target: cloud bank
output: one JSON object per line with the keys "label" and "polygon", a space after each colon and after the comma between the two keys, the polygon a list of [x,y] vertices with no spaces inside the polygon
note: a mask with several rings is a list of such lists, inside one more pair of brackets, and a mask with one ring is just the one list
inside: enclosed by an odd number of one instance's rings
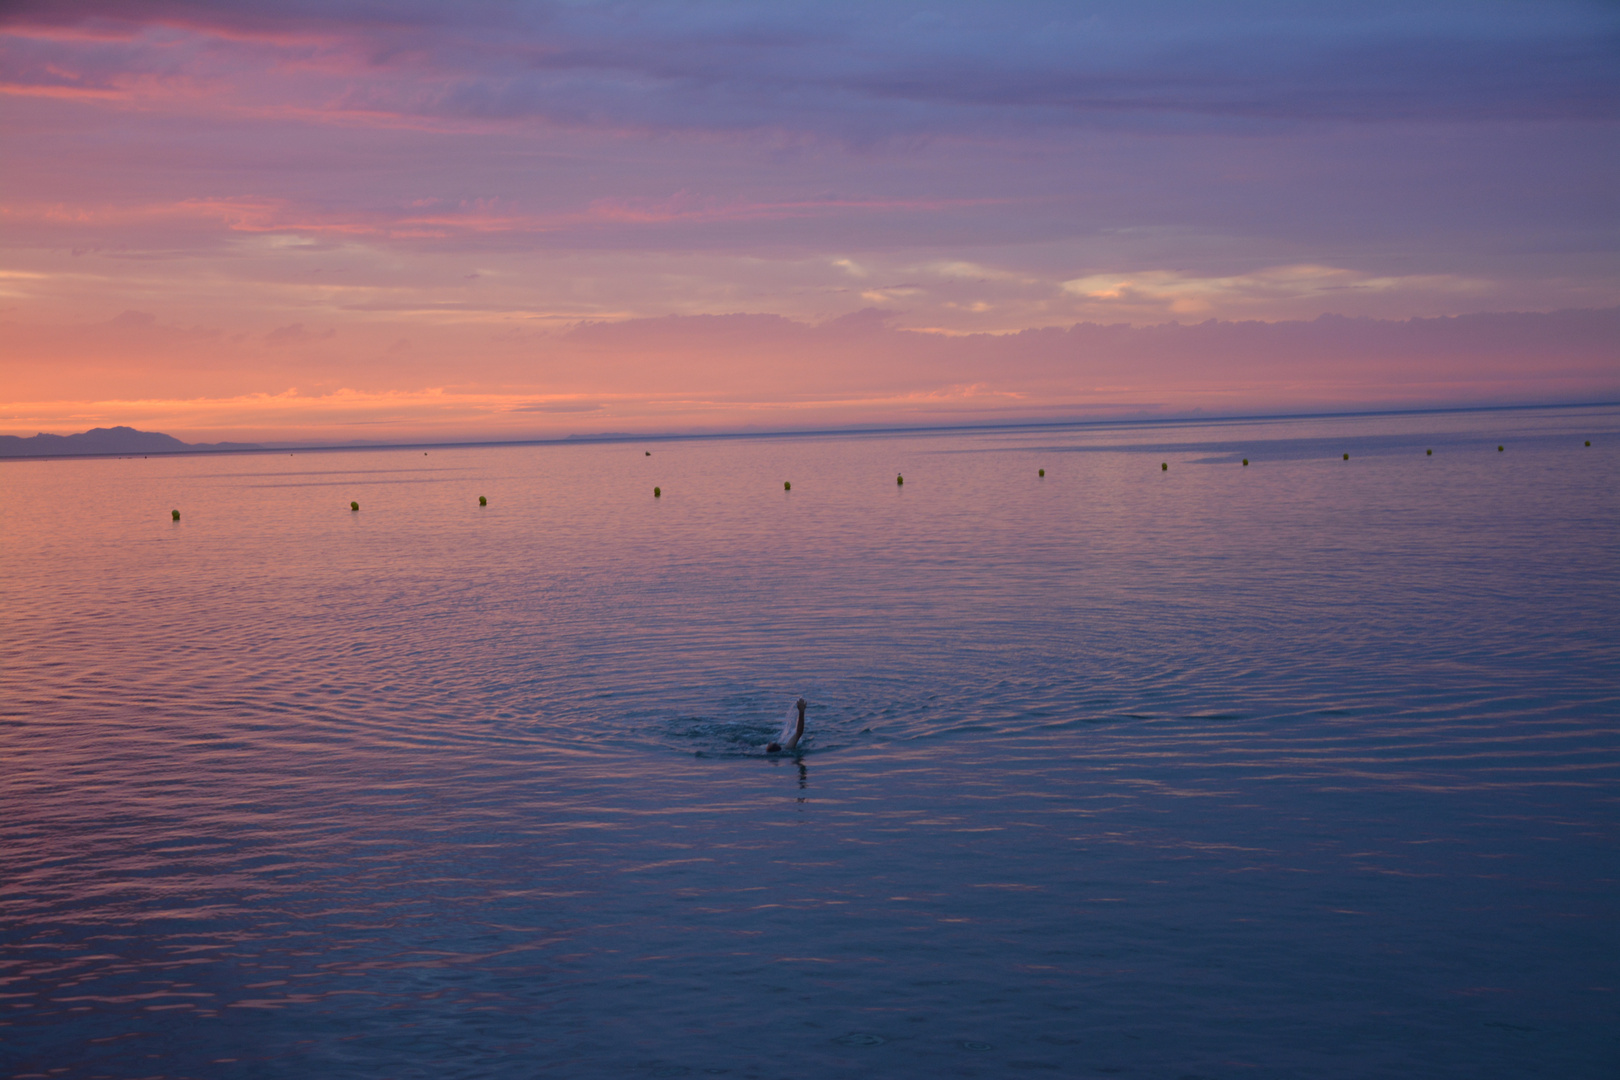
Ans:
{"label": "cloud bank", "polygon": [[[411,371],[407,350],[392,350],[397,362],[382,378],[369,366],[344,365],[344,356],[367,351],[366,343],[302,334],[303,352],[267,340],[246,338],[236,347],[258,351],[258,362],[217,365],[222,339],[192,330],[119,319],[66,336],[46,331],[26,340],[43,354],[84,356],[79,381],[115,387],[103,401],[14,401],[0,423],[11,430],[75,430],[117,422],[174,433],[191,441],[231,437],[257,439],[430,438],[452,440],[546,438],[608,430],[635,432],[781,430],[879,424],[921,425],[1098,418],[1620,400],[1620,309],[1387,320],[1322,316],[1310,321],[1175,323],[1143,327],[1086,323],[1007,334],[943,335],[895,328],[881,311],[869,310],[814,325],[769,315],[670,317],[592,324],[488,344],[480,363],[449,382],[434,364]],[[99,336],[116,333],[135,356],[163,357],[188,372],[181,377],[119,381],[115,372],[95,369]],[[275,393],[258,389],[271,363],[283,384]]]}

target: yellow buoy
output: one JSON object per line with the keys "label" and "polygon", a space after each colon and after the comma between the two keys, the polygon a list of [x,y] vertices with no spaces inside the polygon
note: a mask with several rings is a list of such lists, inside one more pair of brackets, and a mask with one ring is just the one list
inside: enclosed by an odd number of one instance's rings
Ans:
{"label": "yellow buoy", "polygon": [[655,486],[653,494],[654,494],[655,498],[661,498],[661,487]]}
{"label": "yellow buoy", "polygon": [[478,501],[480,506],[487,506],[487,497],[480,495]]}
{"label": "yellow buoy", "polygon": [[1586,440],[1584,445],[1589,448],[1591,444],[1590,440]]}
{"label": "yellow buoy", "polygon": [[897,485],[904,485],[904,480],[903,475],[897,475]]}
{"label": "yellow buoy", "polygon": [[1351,456],[1347,453],[1343,453],[1343,460],[1348,461]]}
{"label": "yellow buoy", "polygon": [[784,481],[784,491],[791,491],[791,482]]}
{"label": "yellow buoy", "polygon": [[1167,463],[1161,463],[1161,471],[1167,471],[1168,466]]}
{"label": "yellow buoy", "polygon": [[359,510],[359,505],[357,501],[351,501],[350,506],[351,512],[355,512]]}
{"label": "yellow buoy", "polygon": [[1433,451],[1431,447],[1431,449],[1426,449],[1426,456],[1432,456]]}
{"label": "yellow buoy", "polygon": [[181,517],[180,513],[177,509],[171,510],[172,521],[178,522]]}
{"label": "yellow buoy", "polygon": [[1038,476],[1044,479],[1045,473],[1044,468],[1038,469]]}
{"label": "yellow buoy", "polygon": [[1246,467],[1249,465],[1249,459],[1245,458],[1242,461],[1242,465]]}
{"label": "yellow buoy", "polygon": [[1503,452],[1504,450],[1504,446],[1500,445],[1499,444],[1498,448],[1498,452]]}

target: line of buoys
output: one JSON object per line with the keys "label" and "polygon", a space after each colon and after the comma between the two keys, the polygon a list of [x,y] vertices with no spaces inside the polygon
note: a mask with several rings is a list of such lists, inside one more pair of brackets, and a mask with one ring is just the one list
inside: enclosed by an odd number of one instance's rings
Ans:
{"label": "line of buoys", "polygon": [[[182,518],[179,509],[172,509],[171,520],[178,523]],[[360,508],[358,501],[351,501],[349,505],[351,512],[358,512]],[[486,496],[480,495],[477,500],[481,507],[487,507],[488,501]],[[905,481],[903,474],[896,474],[896,486],[903,486]],[[654,498],[661,498],[662,494],[661,487],[655,485],[653,492]],[[784,491],[792,491],[791,481],[784,481],[783,486]],[[1168,462],[1161,462],[1161,472],[1168,472]],[[1038,477],[1044,478],[1046,474],[1045,468],[1038,468]],[[1245,468],[1251,464],[1249,458],[1242,458],[1241,463]],[[1433,448],[1426,448],[1425,456],[1433,456]],[[1505,445],[1498,444],[1497,452],[1505,452]],[[1347,452],[1342,454],[1342,460],[1347,461],[1351,458]],[[1591,440],[1584,441],[1584,447],[1591,447]],[[644,456],[651,456],[650,451],[644,451]]]}

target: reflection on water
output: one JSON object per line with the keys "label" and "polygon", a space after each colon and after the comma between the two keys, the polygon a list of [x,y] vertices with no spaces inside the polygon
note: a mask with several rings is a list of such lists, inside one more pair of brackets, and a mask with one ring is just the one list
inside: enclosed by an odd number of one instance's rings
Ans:
{"label": "reflection on water", "polygon": [[[0,1076],[955,1075],[1336,1076],[1609,1076],[1620,1059],[1620,936],[1616,916],[1618,410],[1593,409],[746,440],[483,449],[16,462],[0,465],[0,751]],[[787,705],[808,698],[807,739],[792,753],[765,754]]]}

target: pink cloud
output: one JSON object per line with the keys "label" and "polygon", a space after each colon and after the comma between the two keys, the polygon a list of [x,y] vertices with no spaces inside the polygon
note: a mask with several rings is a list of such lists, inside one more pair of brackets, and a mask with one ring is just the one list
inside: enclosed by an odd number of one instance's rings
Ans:
{"label": "pink cloud", "polygon": [[[896,329],[877,311],[812,325],[769,315],[667,318],[596,324],[501,344],[443,330],[418,338],[429,350],[477,356],[447,385],[440,368],[413,366],[383,333],[354,326],[343,335],[341,349],[277,349],[275,345],[324,346],[333,333],[293,323],[237,344],[164,325],[135,313],[68,333],[11,325],[10,338],[59,359],[51,378],[31,380],[26,399],[10,403],[0,428],[52,430],[85,420],[152,426],[183,436],[234,430],[257,437],[353,437],[359,427],[400,437],[484,438],[546,436],[577,431],[575,417],[588,416],[593,430],[685,430],[1026,420],[1185,412],[1234,413],[1615,399],[1620,390],[1620,309],[1390,321],[1328,317],[1305,322],[1165,324],[1147,327],[1087,324],[1002,335],[940,336]],[[109,348],[122,352],[112,363],[130,375],[122,384],[105,376]],[[111,390],[100,401],[81,398],[87,384]],[[198,396],[203,371],[213,392]]]}
{"label": "pink cloud", "polygon": [[322,332],[307,331],[302,323],[293,323],[275,329],[266,334],[264,339],[267,344],[277,347],[296,345],[329,339],[336,335],[336,330],[329,328]]}

